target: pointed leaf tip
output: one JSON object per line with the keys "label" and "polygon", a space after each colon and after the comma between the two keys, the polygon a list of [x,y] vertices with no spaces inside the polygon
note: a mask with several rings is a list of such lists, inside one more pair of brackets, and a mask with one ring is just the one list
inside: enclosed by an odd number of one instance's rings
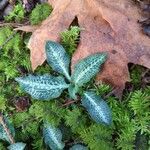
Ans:
{"label": "pointed leaf tip", "polygon": [[98,53],[91,55],[81,60],[75,65],[73,74],[72,74],[71,78],[74,83],[79,86],[81,86],[85,83],[89,82],[92,77],[96,75],[99,71],[100,70],[100,66],[106,61],[107,57],[107,53]]}
{"label": "pointed leaf tip", "polygon": [[69,74],[70,56],[69,58],[69,56],[66,52],[62,45],[59,44],[59,43],[52,41],[47,41],[46,44],[45,48],[46,52],[47,61],[48,63],[53,69],[55,71],[62,74],[70,81],[71,78]]}
{"label": "pointed leaf tip", "polygon": [[90,115],[92,119],[98,123],[103,123],[109,125],[112,123],[112,116],[111,111],[107,103],[93,92],[89,91],[88,91],[86,92],[85,92],[83,97],[82,98],[82,104],[86,109]]}

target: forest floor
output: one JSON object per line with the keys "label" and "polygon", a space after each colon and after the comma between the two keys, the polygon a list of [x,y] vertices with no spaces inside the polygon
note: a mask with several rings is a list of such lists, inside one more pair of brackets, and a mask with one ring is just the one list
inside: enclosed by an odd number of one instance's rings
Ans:
{"label": "forest floor", "polygon": [[[108,127],[102,124],[98,124],[91,120],[87,113],[80,105],[78,101],[71,103],[66,92],[60,96],[59,100],[53,101],[38,101],[32,98],[21,89],[15,79],[17,77],[29,74],[35,74],[33,75],[49,73],[57,75],[46,62],[37,68],[34,73],[31,68],[30,57],[30,52],[27,46],[28,41],[32,33],[26,33],[22,31],[15,31],[14,28],[26,25],[38,25],[52,13],[52,7],[43,1],[38,0],[29,2],[24,0],[13,1],[2,0],[0,3],[0,111],[0,115],[8,117],[16,132],[15,141],[26,143],[26,149],[29,150],[35,149],[36,150],[47,150],[48,148],[43,141],[42,130],[42,124],[45,119],[52,123],[55,126],[61,129],[66,150],[75,144],[80,144],[92,150],[109,150],[113,149],[118,150],[150,150],[150,73],[150,69],[144,67],[139,65],[132,64],[128,64],[128,67],[130,74],[131,81],[126,83],[126,86],[121,100],[114,96],[112,87],[106,84],[96,84],[94,79],[83,88],[93,88],[99,96],[106,100],[112,111],[113,124]],[[76,48],[79,40],[80,29],[74,26],[73,28],[67,29],[61,33],[62,42],[61,43],[66,49],[70,56],[72,55]],[[139,20],[139,26],[141,26],[141,30],[146,36],[150,37],[150,1],[133,0],[136,6],[141,8],[144,20]],[[2,121],[0,124],[0,150],[5,150],[9,146],[9,142],[1,137],[3,129]],[[7,121],[3,118],[6,124]]]}

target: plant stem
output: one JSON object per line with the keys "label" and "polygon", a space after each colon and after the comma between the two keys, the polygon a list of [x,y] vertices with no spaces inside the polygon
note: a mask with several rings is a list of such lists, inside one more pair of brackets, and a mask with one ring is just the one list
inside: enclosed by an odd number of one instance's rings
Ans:
{"label": "plant stem", "polygon": [[15,141],[9,129],[5,123],[4,119],[2,114],[0,112],[0,124],[3,126],[4,130],[6,133],[12,145],[13,143],[14,145]]}
{"label": "plant stem", "polygon": [[79,101],[81,99],[76,99],[78,100],[69,100],[65,102],[62,106],[62,107],[66,107],[70,105]]}
{"label": "plant stem", "polygon": [[62,107],[65,107],[70,105],[76,102],[77,101],[70,100],[68,101],[66,101],[65,104],[62,105]]}

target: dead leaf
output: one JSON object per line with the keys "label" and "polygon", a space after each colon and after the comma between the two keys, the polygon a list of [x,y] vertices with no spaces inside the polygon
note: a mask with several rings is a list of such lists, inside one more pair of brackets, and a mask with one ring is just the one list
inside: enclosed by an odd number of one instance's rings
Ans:
{"label": "dead leaf", "polygon": [[150,40],[147,36],[143,35],[139,26],[137,22],[140,17],[140,13],[137,7],[133,4],[131,0],[62,0],[48,0],[52,4],[54,9],[50,17],[44,21],[40,27],[34,32],[30,39],[28,47],[30,48],[31,52],[31,59],[33,71],[39,65],[41,65],[45,60],[45,41],[52,40],[59,41],[59,35],[64,29],[68,28],[71,23],[75,17],[77,17],[79,26],[85,29],[81,33],[80,38],[80,42],[78,47],[73,57],[72,62],[73,66],[78,60],[83,58],[93,53],[107,51],[109,56],[108,60],[105,64],[102,72],[97,76],[97,80],[101,80],[110,84],[117,88],[116,95],[120,96],[124,88],[125,82],[130,80],[129,76],[128,67],[128,63],[140,64],[150,69]]}
{"label": "dead leaf", "polygon": [[24,96],[25,97],[21,96],[23,97],[16,97],[15,102],[14,100],[14,104],[15,106],[17,111],[19,112],[27,110],[27,109],[30,105],[29,98]]}

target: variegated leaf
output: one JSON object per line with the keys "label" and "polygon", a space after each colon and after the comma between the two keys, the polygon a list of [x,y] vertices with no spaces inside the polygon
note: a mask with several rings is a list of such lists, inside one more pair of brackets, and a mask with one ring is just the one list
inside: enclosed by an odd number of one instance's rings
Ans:
{"label": "variegated leaf", "polygon": [[80,144],[77,144],[73,146],[68,150],[88,150],[88,148]]}
{"label": "variegated leaf", "polygon": [[53,150],[61,150],[63,149],[65,145],[62,141],[62,135],[61,131],[57,128],[54,127],[48,123],[45,123],[44,125],[43,132],[44,140],[46,144],[47,145]]}
{"label": "variegated leaf", "polygon": [[91,55],[85,58],[78,62],[75,66],[74,71],[71,78],[73,82],[79,86],[81,86],[85,83],[86,83],[94,76],[98,73],[101,65],[102,64],[106,61],[106,55],[107,57],[106,53],[96,53],[98,54]]}
{"label": "variegated leaf", "polygon": [[53,69],[53,70],[58,72],[64,75],[65,75],[65,77],[69,80],[70,80],[69,69],[70,60],[69,56],[66,52],[64,48],[58,43],[51,41],[47,41],[46,44],[46,51],[47,61],[49,64]]}
{"label": "variegated leaf", "polygon": [[[5,140],[3,141],[8,141],[10,144],[11,142],[9,135],[10,136],[9,134],[11,134],[11,136],[15,137],[15,130],[13,126],[10,122],[6,116],[1,115],[1,118],[2,122],[0,124],[0,139]],[[7,127],[8,129],[7,130],[10,130],[8,131],[6,131],[6,129]],[[8,133],[9,132],[11,133]]]}
{"label": "variegated leaf", "polygon": [[97,96],[95,92],[88,91],[86,92],[85,92],[83,97],[81,101],[82,101],[82,104],[86,109],[90,115],[92,119],[98,123],[104,123],[108,125],[110,125],[112,121],[112,117],[110,108],[109,107],[105,101],[99,96]]}
{"label": "variegated leaf", "polygon": [[24,90],[29,94],[35,99],[48,100],[59,97],[64,89],[68,88],[70,86],[65,82],[63,77],[56,77],[46,74],[47,75],[38,76],[28,75],[30,76],[16,78],[16,81],[19,82],[20,85],[23,90]]}
{"label": "variegated leaf", "polygon": [[8,148],[8,150],[24,150],[26,145],[25,143],[19,142],[17,143],[11,144]]}

